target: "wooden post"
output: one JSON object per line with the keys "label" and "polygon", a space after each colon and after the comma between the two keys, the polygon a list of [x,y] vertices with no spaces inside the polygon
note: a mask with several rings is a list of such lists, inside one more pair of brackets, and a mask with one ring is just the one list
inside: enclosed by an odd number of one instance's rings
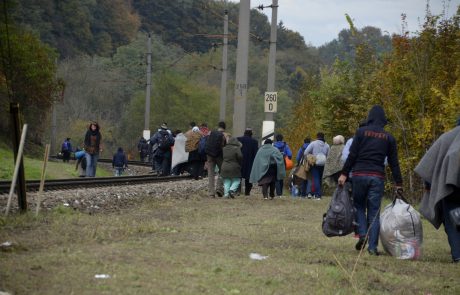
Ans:
{"label": "wooden post", "polygon": [[[10,105],[10,111],[12,120],[13,134],[13,142],[14,154],[16,161],[19,161],[19,167],[17,183],[18,187],[17,186],[18,203],[19,209],[21,213],[25,213],[27,210],[27,204],[25,182],[24,168],[23,161],[23,157],[18,157],[21,133],[21,128],[19,107],[19,103],[13,101]],[[16,180],[13,184],[16,185]]]}
{"label": "wooden post", "polygon": [[18,152],[18,154],[16,158],[15,166],[12,181],[8,197],[7,205],[5,213],[5,216],[7,216],[9,212],[9,209],[11,204],[11,200],[14,190],[15,184],[17,180],[19,172],[19,168],[22,162],[20,160],[22,157],[24,145],[27,129],[27,124],[25,124],[23,128],[22,133],[20,140]]}
{"label": "wooden post", "polygon": [[47,165],[50,151],[50,144],[46,144],[45,148],[45,152],[43,164],[41,174],[40,185],[38,194],[37,198],[36,211],[36,215],[38,215],[40,208],[41,198],[43,193],[45,178]]}

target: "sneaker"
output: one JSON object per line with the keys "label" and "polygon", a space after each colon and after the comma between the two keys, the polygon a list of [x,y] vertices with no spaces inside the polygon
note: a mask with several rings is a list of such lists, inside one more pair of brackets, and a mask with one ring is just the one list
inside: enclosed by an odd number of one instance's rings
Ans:
{"label": "sneaker", "polygon": [[235,192],[231,191],[229,191],[229,197],[231,198],[235,198]]}
{"label": "sneaker", "polygon": [[355,248],[358,252],[359,251],[363,248],[364,248],[365,245],[367,241],[365,237],[360,237],[358,241],[355,246]]}
{"label": "sneaker", "polygon": [[319,196],[315,197],[314,196],[314,200],[320,201],[321,199],[321,197],[317,197]]}
{"label": "sneaker", "polygon": [[375,249],[371,250],[368,250],[369,255],[374,256],[378,256],[381,254]]}
{"label": "sneaker", "polygon": [[453,260],[452,263],[459,263],[460,265],[460,258]]}
{"label": "sneaker", "polygon": [[216,195],[219,197],[222,197],[222,193],[220,191],[216,191]]}
{"label": "sneaker", "polygon": [[309,193],[307,196],[308,199],[312,199],[313,198],[312,194]]}
{"label": "sneaker", "polygon": [[268,197],[265,197],[262,199],[267,200],[268,200]]}

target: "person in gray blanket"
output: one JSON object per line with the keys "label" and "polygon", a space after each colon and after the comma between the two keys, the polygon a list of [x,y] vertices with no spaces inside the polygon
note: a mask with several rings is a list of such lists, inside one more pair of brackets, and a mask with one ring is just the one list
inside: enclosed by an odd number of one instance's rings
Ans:
{"label": "person in gray blanket", "polygon": [[451,250],[452,260],[455,264],[460,262],[460,227],[451,216],[452,213],[460,211],[460,117],[457,121],[457,127],[441,135],[432,145],[415,168],[415,172],[425,181],[425,192],[420,205],[420,213],[438,229],[443,223]]}

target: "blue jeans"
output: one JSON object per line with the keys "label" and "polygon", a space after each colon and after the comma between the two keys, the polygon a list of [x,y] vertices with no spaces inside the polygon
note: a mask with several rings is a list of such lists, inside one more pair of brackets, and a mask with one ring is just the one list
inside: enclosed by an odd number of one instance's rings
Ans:
{"label": "blue jeans", "polygon": [[96,169],[97,163],[99,156],[99,154],[93,154],[85,153],[86,161],[86,177],[95,177],[96,173]]}
{"label": "blue jeans", "polygon": [[443,220],[445,231],[448,237],[448,241],[451,249],[452,260],[460,260],[460,231],[457,230],[455,224],[453,224],[449,217],[449,211],[450,211],[460,206],[460,189],[459,189],[451,195],[441,200],[441,203],[443,215]]}
{"label": "blue jeans", "polygon": [[299,188],[301,198],[302,197],[306,197],[308,193],[311,193],[311,181],[307,180],[303,180]]}
{"label": "blue jeans", "polygon": [[312,181],[311,190],[312,194],[316,197],[321,198],[322,194],[321,186],[322,178],[324,170],[324,166],[316,166],[316,165],[311,168]]}
{"label": "blue jeans", "polygon": [[276,194],[278,196],[282,196],[283,192],[284,183],[284,179],[280,180],[276,180],[275,182]]}
{"label": "blue jeans", "polygon": [[[360,237],[365,237],[369,229],[368,246],[368,250],[377,250],[380,228],[380,208],[384,190],[384,180],[378,177],[372,176],[353,176],[352,181],[354,204],[356,208],[356,220],[358,223],[358,233]],[[366,215],[366,210],[367,212],[367,218]]]}

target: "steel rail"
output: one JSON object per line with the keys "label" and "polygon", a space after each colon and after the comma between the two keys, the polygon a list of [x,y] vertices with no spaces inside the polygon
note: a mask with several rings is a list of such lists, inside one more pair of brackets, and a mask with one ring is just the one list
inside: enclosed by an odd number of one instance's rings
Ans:
{"label": "steel rail", "polygon": [[[146,166],[151,167],[152,165],[152,164],[148,162],[134,161],[129,160],[127,161],[128,165],[139,166]],[[105,159],[101,158],[97,160],[99,161],[97,162],[106,163],[112,163],[112,159]],[[51,159],[57,160],[61,160],[62,158],[55,156],[50,156]],[[76,159],[72,158],[70,159],[74,160]]]}

